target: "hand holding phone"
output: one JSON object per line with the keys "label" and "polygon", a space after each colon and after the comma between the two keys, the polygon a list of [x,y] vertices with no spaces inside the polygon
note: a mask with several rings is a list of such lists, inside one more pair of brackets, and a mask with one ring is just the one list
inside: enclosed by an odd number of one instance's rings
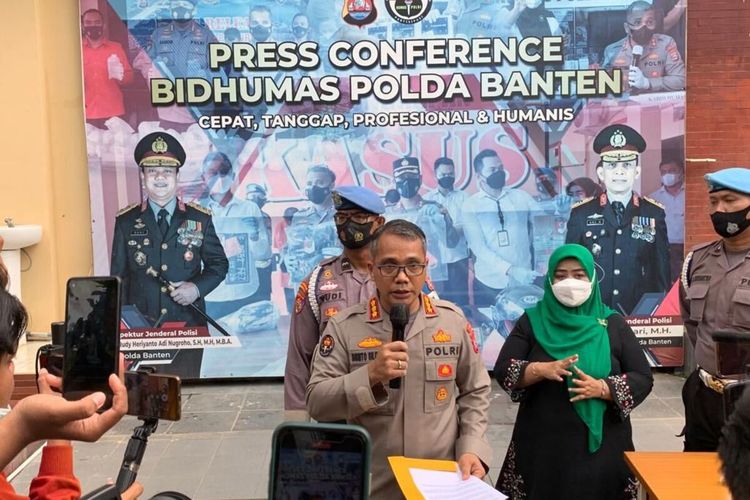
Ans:
{"label": "hand holding phone", "polygon": [[111,374],[118,373],[119,356],[120,296],[120,278],[112,277],[86,277],[69,279],[67,285],[65,331],[63,365],[63,396],[69,400],[77,400],[96,392],[104,392],[106,399],[99,411],[103,411],[111,407],[113,394],[108,381]]}

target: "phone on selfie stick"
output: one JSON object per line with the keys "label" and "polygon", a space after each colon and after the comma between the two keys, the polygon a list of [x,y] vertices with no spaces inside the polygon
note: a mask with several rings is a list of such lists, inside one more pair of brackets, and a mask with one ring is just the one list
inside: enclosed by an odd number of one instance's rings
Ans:
{"label": "phone on selfie stick", "polygon": [[[154,373],[152,366],[140,370],[125,373],[125,383],[128,395],[128,415],[137,416],[144,423],[135,428],[126,448],[121,466],[115,484],[103,486],[83,498],[83,500],[119,500],[120,494],[128,489],[135,481],[148,443],[148,439],[157,429],[159,420],[179,420],[181,416],[181,381],[178,376]],[[152,499],[185,499],[184,495],[174,492],[163,492]]]}
{"label": "phone on selfie stick", "polygon": [[71,278],[67,281],[63,366],[62,374],[63,382],[63,398],[70,400],[77,400],[95,392],[104,392],[106,401],[99,411],[104,411],[111,407],[113,394],[109,386],[109,378],[111,374],[118,373],[119,364],[120,314],[120,279],[114,276],[86,277]]}
{"label": "phone on selfie stick", "polygon": [[302,498],[303,494],[310,498],[352,498],[366,500],[369,496],[371,444],[369,434],[364,428],[354,425],[289,422],[285,422],[278,426],[273,433],[271,467],[269,483],[269,499]]}

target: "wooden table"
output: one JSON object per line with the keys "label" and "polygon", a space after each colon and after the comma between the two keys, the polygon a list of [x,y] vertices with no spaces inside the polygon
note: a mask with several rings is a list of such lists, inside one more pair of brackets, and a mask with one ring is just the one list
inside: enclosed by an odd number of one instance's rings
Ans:
{"label": "wooden table", "polygon": [[625,461],[637,477],[641,485],[639,493],[639,499],[661,500],[678,500],[691,499],[714,500],[727,500],[731,499],[729,491],[720,481],[720,464],[716,452],[705,453],[661,452],[625,452]]}

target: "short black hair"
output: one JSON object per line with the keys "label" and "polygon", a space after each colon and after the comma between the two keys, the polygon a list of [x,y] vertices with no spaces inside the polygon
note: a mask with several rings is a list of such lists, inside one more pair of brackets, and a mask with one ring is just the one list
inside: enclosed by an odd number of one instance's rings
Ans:
{"label": "short black hair", "polygon": [[326,174],[329,177],[331,185],[334,185],[336,180],[336,175],[327,165],[323,164],[314,165],[309,168],[307,173],[313,173],[313,172]]}
{"label": "short black hair", "polygon": [[395,219],[388,222],[376,230],[370,245],[370,251],[373,259],[377,253],[378,247],[378,242],[381,237],[387,234],[391,234],[410,241],[420,240],[426,253],[426,238],[425,234],[420,227],[413,223],[403,219]]}
{"label": "short black hair", "polygon": [[454,162],[451,158],[447,157],[441,157],[436,160],[435,159],[434,168],[435,173],[439,167],[443,165],[448,165],[455,168],[455,166]]}
{"label": "short black hair", "polygon": [[102,21],[103,23],[104,21],[104,17],[101,11],[95,8],[91,8],[84,11],[81,15],[81,23],[83,23],[84,18],[86,14],[94,13],[98,14]]}
{"label": "short black hair", "polygon": [[486,158],[496,157],[499,158],[499,156],[497,152],[493,150],[489,149],[484,149],[478,153],[475,157],[473,161],[473,166],[476,173],[480,172],[483,165],[483,160]]}
{"label": "short black hair", "polygon": [[718,449],[718,454],[721,460],[721,469],[725,482],[729,488],[733,499],[746,499],[750,498],[750,456],[750,392],[746,387],[737,402],[733,411],[722,428]]}
{"label": "short black hair", "polygon": [[15,356],[21,335],[25,332],[28,321],[28,314],[25,308],[18,298],[10,293],[4,288],[0,288],[0,356],[3,355]]}
{"label": "short black hair", "polygon": [[250,8],[248,16],[255,12],[261,13],[265,13],[269,15],[269,17],[272,17],[272,13],[270,9],[264,5],[254,5]]}
{"label": "short black hair", "polygon": [[682,159],[681,158],[673,157],[667,157],[663,158],[659,165],[659,167],[660,167],[667,164],[673,164],[677,165],[682,172],[684,172],[684,163]]}
{"label": "short black hair", "polygon": [[205,172],[206,168],[214,161],[218,160],[221,162],[219,168],[216,172],[222,175],[227,175],[233,172],[232,163],[228,156],[221,152],[215,151],[207,154],[203,161],[203,171]]}

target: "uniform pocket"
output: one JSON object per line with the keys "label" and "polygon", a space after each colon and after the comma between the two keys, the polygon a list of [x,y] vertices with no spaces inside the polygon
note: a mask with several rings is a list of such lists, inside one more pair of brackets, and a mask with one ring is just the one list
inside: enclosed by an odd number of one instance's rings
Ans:
{"label": "uniform pocket", "polygon": [[736,290],[732,298],[733,325],[745,328],[750,328],[750,289],[745,288],[741,288]]}
{"label": "uniform pocket", "polygon": [[430,413],[440,411],[450,404],[454,404],[455,399],[454,395],[455,389],[455,373],[457,364],[455,359],[447,359],[445,360],[432,360],[426,362],[424,402],[425,412]]}
{"label": "uniform pocket", "polygon": [[703,316],[707,294],[709,287],[709,282],[698,282],[690,285],[687,294],[687,298],[690,303],[690,319],[696,321],[701,321]]}

